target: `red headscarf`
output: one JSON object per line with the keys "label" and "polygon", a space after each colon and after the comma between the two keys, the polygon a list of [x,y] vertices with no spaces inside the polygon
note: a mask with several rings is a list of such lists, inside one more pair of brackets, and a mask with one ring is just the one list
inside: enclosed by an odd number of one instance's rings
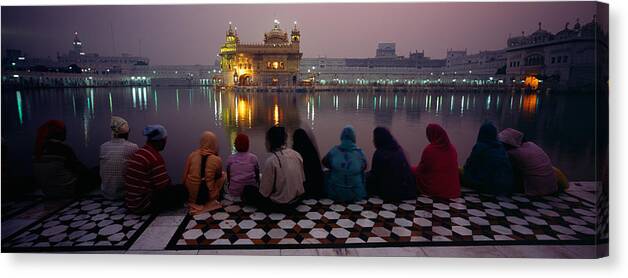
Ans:
{"label": "red headscarf", "polygon": [[242,133],[238,133],[235,139],[234,145],[237,151],[240,152],[247,152],[249,149],[249,137],[246,135]]}
{"label": "red headscarf", "polygon": [[450,141],[446,132],[440,125],[436,124],[429,124],[426,129],[426,135],[430,143],[439,147],[445,148],[449,148],[450,144]]}
{"label": "red headscarf", "polygon": [[43,153],[44,147],[45,142],[50,139],[56,139],[61,141],[65,140],[66,127],[63,121],[59,120],[50,120],[41,125],[37,130],[37,135],[35,145],[35,155],[38,160]]}
{"label": "red headscarf", "polygon": [[455,148],[451,143],[445,130],[439,124],[429,124],[426,129],[426,134],[430,143],[423,151],[420,162],[415,171],[417,180],[417,184],[421,193],[431,196],[443,198],[456,198],[460,196],[460,188],[459,173],[457,161],[457,153]]}

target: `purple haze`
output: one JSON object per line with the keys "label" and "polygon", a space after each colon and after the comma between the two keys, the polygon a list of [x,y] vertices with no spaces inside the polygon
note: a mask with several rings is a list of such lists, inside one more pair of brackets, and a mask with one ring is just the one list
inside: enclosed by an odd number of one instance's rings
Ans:
{"label": "purple haze", "polygon": [[[481,50],[503,48],[509,35],[520,35],[522,30],[528,34],[536,30],[540,20],[544,29],[553,32],[563,29],[566,22],[574,24],[577,17],[582,24],[590,22],[598,7],[596,2],[538,2],[534,3],[407,3],[385,4],[272,4],[137,6],[92,6],[2,7],[2,50],[10,48],[20,49],[32,56],[55,57],[57,52],[64,53],[70,48],[74,30],[78,31],[86,51],[109,55],[113,54],[114,42],[117,56],[121,53],[139,54],[141,40],[141,54],[150,58],[152,64],[212,64],[223,40],[227,24],[231,20],[237,27],[242,42],[262,42],[264,32],[270,30],[274,18],[280,19],[283,30],[290,30],[294,20],[298,21],[302,36],[302,51],[305,57],[373,57],[378,42],[396,42],[398,55],[405,55],[414,50],[425,50],[426,57],[443,58],[447,48],[466,49],[472,53]],[[599,14],[598,19],[607,31],[608,14]]]}

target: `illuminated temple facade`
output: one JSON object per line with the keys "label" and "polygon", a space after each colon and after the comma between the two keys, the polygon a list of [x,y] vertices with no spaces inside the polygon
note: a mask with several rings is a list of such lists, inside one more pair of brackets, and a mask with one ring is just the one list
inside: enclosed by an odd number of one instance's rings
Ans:
{"label": "illuminated temple facade", "polygon": [[300,51],[300,32],[297,28],[296,21],[289,37],[280,27],[279,21],[275,20],[272,30],[264,33],[264,43],[241,43],[236,29],[230,23],[226,35],[226,40],[219,52],[221,72],[217,82],[224,86],[276,86],[297,85],[299,68],[302,55]]}

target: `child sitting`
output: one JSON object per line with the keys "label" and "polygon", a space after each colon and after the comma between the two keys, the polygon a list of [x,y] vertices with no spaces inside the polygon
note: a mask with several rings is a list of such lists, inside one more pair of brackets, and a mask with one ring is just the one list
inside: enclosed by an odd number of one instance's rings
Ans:
{"label": "child sitting", "polygon": [[249,137],[243,133],[239,133],[235,138],[234,145],[237,152],[233,154],[227,159],[226,166],[228,185],[226,189],[227,197],[235,200],[239,200],[245,186],[250,185],[258,185],[260,180],[259,173],[259,166],[257,157],[255,154],[248,152],[249,148]]}

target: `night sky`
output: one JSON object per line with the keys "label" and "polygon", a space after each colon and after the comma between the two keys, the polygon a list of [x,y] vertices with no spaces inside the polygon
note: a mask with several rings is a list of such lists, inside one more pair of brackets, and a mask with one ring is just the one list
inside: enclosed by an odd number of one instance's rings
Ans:
{"label": "night sky", "polygon": [[[591,2],[547,2],[543,3],[410,3],[388,4],[272,4],[140,6],[69,6],[47,7],[2,7],[2,50],[10,48],[21,49],[30,56],[55,57],[57,53],[65,53],[70,49],[74,31],[78,31],[86,52],[95,52],[101,55],[109,55],[122,53],[139,54],[141,40],[141,54],[151,59],[151,64],[213,64],[218,49],[224,41],[224,34],[230,20],[236,25],[242,42],[262,42],[264,33],[272,28],[273,19],[278,18],[284,31],[290,31],[294,20],[298,21],[302,36],[301,47],[305,57],[373,57],[378,42],[397,42],[397,55],[405,55],[414,50],[425,50],[426,57],[443,58],[448,48],[461,49],[467,48],[469,52],[503,48],[509,35],[518,36],[524,31],[528,34],[537,30],[539,21],[543,22],[543,28],[554,33],[564,28],[565,22],[570,22],[572,27],[579,16],[581,24],[590,22],[598,4]],[[608,17],[607,13],[598,15],[605,31]]]}

